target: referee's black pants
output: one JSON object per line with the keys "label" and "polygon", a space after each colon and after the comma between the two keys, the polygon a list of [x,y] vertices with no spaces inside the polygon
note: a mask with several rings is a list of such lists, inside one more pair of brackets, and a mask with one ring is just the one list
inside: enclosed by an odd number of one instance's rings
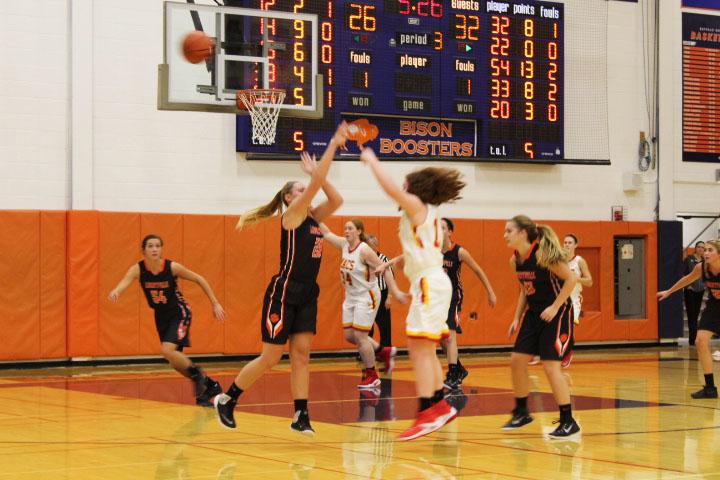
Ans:
{"label": "referee's black pants", "polygon": [[[385,306],[388,295],[388,289],[381,290],[381,298],[379,308],[375,320],[378,327],[380,338],[379,343],[381,347],[392,346],[391,333],[391,311]],[[374,325],[372,330],[371,328],[370,336],[373,336],[374,332]]]}

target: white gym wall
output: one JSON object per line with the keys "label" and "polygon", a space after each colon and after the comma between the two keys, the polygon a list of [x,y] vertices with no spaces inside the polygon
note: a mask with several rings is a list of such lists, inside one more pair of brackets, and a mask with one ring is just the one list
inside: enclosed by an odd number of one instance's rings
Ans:
{"label": "white gym wall", "polygon": [[[162,0],[35,0],[31,2],[0,2],[0,35],[4,53],[0,71],[0,209],[94,209],[103,210],[234,214],[269,200],[285,180],[304,178],[294,162],[248,162],[235,151],[235,121],[232,115],[157,111],[156,106],[157,64],[162,61]],[[611,205],[626,205],[629,220],[654,220],[657,169],[641,174],[644,182],[637,192],[623,192],[622,173],[637,170],[638,132],[649,131],[643,63],[642,10],[646,1],[608,3],[608,81],[610,166],[560,166],[451,163],[465,174],[468,185],[462,201],[445,209],[448,216],[503,219],[520,212],[545,219],[609,220]],[[660,173],[661,219],[673,219],[679,211],[720,212],[720,187],[713,181],[716,165],[681,162],[680,1],[662,2],[660,37],[660,78],[661,152]],[[337,162],[329,175],[347,199],[341,214],[396,215],[396,209],[386,200],[365,168],[358,163]],[[398,178],[420,163],[389,163],[389,167]]]}

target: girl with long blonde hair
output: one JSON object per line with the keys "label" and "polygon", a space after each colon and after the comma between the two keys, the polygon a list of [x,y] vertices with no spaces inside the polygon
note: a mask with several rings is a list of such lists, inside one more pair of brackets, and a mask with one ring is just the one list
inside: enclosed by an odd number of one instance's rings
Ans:
{"label": "girl with long blonde hair", "polygon": [[503,426],[503,430],[515,430],[533,421],[527,406],[529,390],[528,364],[536,354],[542,359],[544,369],[560,411],[560,419],[558,427],[548,435],[552,439],[563,439],[580,434],[580,428],[572,415],[569,386],[561,371],[561,360],[570,353],[573,345],[573,308],[570,297],[578,278],[569,268],[565,253],[555,232],[548,225],[539,225],[526,216],[518,214],[506,223],[504,237],[507,244],[514,252],[510,259],[510,265],[517,277],[520,285],[518,301],[513,320],[509,328],[509,337],[518,332],[511,356],[512,381],[515,398],[515,407],[512,412],[512,418]]}
{"label": "girl with long blonde hair", "polygon": [[[261,328],[263,345],[261,355],[243,367],[225,394],[218,395],[214,401],[220,423],[227,428],[235,428],[234,409],[239,396],[267,371],[279,362],[282,356],[285,344],[289,342],[291,374],[291,385],[295,414],[290,429],[305,435],[315,435],[310,423],[308,408],[310,347],[316,331],[318,287],[316,280],[319,271],[323,247],[323,235],[318,225],[341,206],[343,199],[337,191],[327,180],[328,171],[338,148],[344,148],[347,137],[347,125],[342,122],[319,161],[305,152],[301,156],[301,169],[311,177],[307,186],[300,182],[287,182],[268,204],[243,214],[238,223],[238,229],[272,216],[281,216],[280,270],[272,278],[266,290],[261,319]],[[321,188],[328,199],[314,207],[310,204]]]}

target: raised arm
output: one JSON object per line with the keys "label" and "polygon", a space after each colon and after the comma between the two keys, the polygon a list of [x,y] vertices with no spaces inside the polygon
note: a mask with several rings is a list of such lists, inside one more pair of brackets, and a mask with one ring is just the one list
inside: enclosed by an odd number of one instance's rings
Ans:
{"label": "raised arm", "polygon": [[[311,178],[309,183],[301,195],[291,202],[283,216],[282,221],[283,227],[287,230],[292,230],[296,228],[303,222],[307,215],[308,210],[314,197],[326,181],[327,174],[334,158],[337,148],[345,148],[345,143],[347,139],[347,125],[343,121],[338,127],[333,137],[329,142],[327,147],[320,160],[314,166],[309,164],[315,163],[313,159],[308,154],[301,157],[303,170],[309,173]],[[340,196],[340,205],[343,199]]]}
{"label": "raised arm", "polygon": [[[311,208],[311,212],[314,219],[318,222],[322,222],[338,209],[343,203],[343,198],[334,186],[326,178],[321,187],[326,196],[326,200],[319,204],[317,207]],[[313,173],[317,167],[316,155],[311,155],[307,152],[301,153],[301,167],[303,171],[312,177]]]}
{"label": "raised arm", "polygon": [[213,307],[213,312],[216,319],[220,321],[224,320],[225,316],[224,310],[218,300],[215,296],[213,291],[206,279],[200,275],[188,269],[179,263],[173,262],[171,265],[173,275],[193,282],[198,284],[211,302]]}
{"label": "raised arm", "polygon": [[477,263],[471,255],[466,249],[461,247],[459,251],[459,257],[462,262],[466,263],[479,279],[485,288],[488,298],[488,302],[491,307],[495,306],[497,302],[496,296],[489,280],[482,268]]}
{"label": "raised arm", "polygon": [[675,292],[684,288],[700,278],[702,274],[702,264],[697,264],[690,273],[686,275],[681,278],[669,289],[662,291],[658,292],[657,295],[659,301],[663,300],[671,295]]}
{"label": "raised arm", "polygon": [[124,291],[133,281],[138,279],[140,274],[140,269],[138,264],[133,264],[128,270],[125,275],[120,281],[117,285],[109,294],[108,299],[113,302],[116,302]]}
{"label": "raised arm", "polygon": [[326,179],[322,186],[322,189],[325,194],[327,199],[321,203],[316,207],[312,209],[313,218],[318,222],[322,222],[329,217],[343,204],[344,200],[336,188]]}
{"label": "raised arm", "polygon": [[587,263],[584,258],[580,257],[578,264],[580,269],[581,274],[578,280],[579,283],[585,287],[591,287],[593,284],[593,280]]}
{"label": "raised arm", "polygon": [[423,223],[427,215],[427,208],[423,202],[416,196],[407,192],[396,183],[394,182],[384,166],[379,160],[372,149],[368,148],[364,148],[360,156],[361,161],[370,167],[380,186],[406,213],[414,225],[419,225]]}
{"label": "raised arm", "polygon": [[346,242],[345,238],[339,236],[335,234],[328,228],[326,224],[322,223],[319,223],[319,227],[323,234],[324,239],[328,241],[336,248],[342,250]]}

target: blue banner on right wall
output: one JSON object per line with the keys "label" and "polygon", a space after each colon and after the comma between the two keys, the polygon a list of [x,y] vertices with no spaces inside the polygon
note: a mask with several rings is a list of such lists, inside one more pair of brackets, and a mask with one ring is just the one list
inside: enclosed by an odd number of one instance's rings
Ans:
{"label": "blue banner on right wall", "polygon": [[720,10],[720,0],[682,0],[682,7],[695,8],[699,8],[716,10]]}
{"label": "blue banner on right wall", "polygon": [[682,12],[682,89],[683,117],[682,121],[683,161],[704,162],[720,162],[720,15],[711,15]]}

